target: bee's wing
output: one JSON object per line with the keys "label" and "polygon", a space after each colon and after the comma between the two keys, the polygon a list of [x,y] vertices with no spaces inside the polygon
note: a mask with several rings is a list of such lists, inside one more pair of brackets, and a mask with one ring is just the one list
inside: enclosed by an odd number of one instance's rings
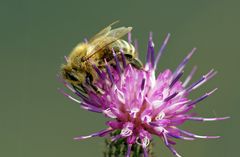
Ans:
{"label": "bee's wing", "polygon": [[100,31],[100,32],[93,36],[89,41],[89,43],[91,43],[95,40],[101,37],[105,36],[110,32],[112,25],[113,25],[119,22],[120,21],[116,21],[114,22]]}
{"label": "bee's wing", "polygon": [[110,30],[103,35],[101,36],[99,36],[89,43],[90,45],[88,49],[87,54],[85,57],[86,60],[93,56],[96,53],[110,44],[114,42],[122,37],[132,30],[132,27],[122,27],[118,28],[115,29],[111,30]]}

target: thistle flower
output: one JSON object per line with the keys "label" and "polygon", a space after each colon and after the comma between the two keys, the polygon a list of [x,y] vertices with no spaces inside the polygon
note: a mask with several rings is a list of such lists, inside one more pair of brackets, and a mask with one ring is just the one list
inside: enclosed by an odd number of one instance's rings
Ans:
{"label": "thistle flower", "polygon": [[[144,157],[148,157],[148,146],[151,142],[154,134],[159,137],[164,141],[164,143],[175,156],[180,157],[180,156],[173,147],[175,143],[173,139],[192,140],[199,138],[208,139],[219,138],[219,136],[204,136],[191,133],[191,132],[180,129],[179,126],[188,121],[215,121],[227,119],[229,117],[215,118],[211,118],[195,117],[194,114],[188,112],[196,107],[196,104],[208,97],[218,89],[216,88],[191,101],[188,97],[189,93],[196,89],[203,84],[212,78],[217,73],[212,69],[195,82],[189,85],[189,83],[193,76],[196,70],[195,66],[183,82],[180,80],[183,74],[184,68],[196,49],[195,48],[188,54],[174,71],[168,69],[160,73],[156,77],[156,67],[169,39],[170,34],[168,34],[155,58],[154,55],[154,45],[152,39],[152,34],[150,33],[146,63],[143,69],[137,69],[129,64],[127,66],[123,53],[119,58],[113,50],[114,58],[116,63],[116,67],[110,66],[106,61],[106,70],[101,70],[94,66],[99,78],[95,85],[96,86],[101,89],[102,93],[96,93],[91,88],[87,88],[87,94],[84,94],[76,88],[72,88],[68,83],[63,81],[65,86],[78,96],[80,100],[78,100],[67,94],[62,91],[64,95],[80,104],[82,108],[90,111],[104,114],[104,115],[112,120],[106,122],[107,128],[87,136],[81,136],[73,138],[76,140],[80,140],[98,136],[102,137],[114,132],[114,131],[118,131],[118,133],[111,137],[111,141],[116,141],[120,139],[124,139],[127,146],[126,157],[130,157],[131,155],[132,146],[135,144],[141,145],[143,151]],[[130,37],[128,42],[131,42]]]}

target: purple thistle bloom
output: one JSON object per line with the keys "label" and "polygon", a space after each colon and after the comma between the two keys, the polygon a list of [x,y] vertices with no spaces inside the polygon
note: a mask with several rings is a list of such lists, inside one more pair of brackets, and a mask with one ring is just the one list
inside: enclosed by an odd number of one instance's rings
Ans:
{"label": "purple thistle bloom", "polygon": [[[132,66],[133,65],[127,64],[123,54],[117,57],[115,52],[113,52],[116,65],[115,69],[106,62],[105,70],[100,70],[94,64],[94,68],[99,76],[99,80],[94,84],[103,92],[100,94],[91,89],[87,89],[87,95],[80,92],[63,80],[64,85],[77,95],[80,99],[80,101],[67,94],[62,91],[64,95],[78,103],[85,109],[94,112],[102,113],[107,117],[113,119],[106,123],[107,128],[87,136],[81,136],[73,138],[77,140],[85,139],[97,136],[105,136],[114,131],[119,130],[121,133],[111,138],[114,141],[122,138],[126,140],[128,150],[126,153],[126,157],[130,157],[132,144],[140,144],[143,150],[144,157],[148,157],[148,150],[147,148],[153,137],[151,136],[155,135],[161,138],[169,149],[175,156],[180,157],[180,156],[173,147],[175,143],[173,139],[193,140],[197,138],[211,139],[212,138],[219,138],[219,136],[204,136],[195,134],[178,128],[181,125],[188,120],[195,121],[216,121],[226,119],[230,117],[213,118],[194,117],[194,114],[188,112],[194,108],[195,108],[196,104],[211,95],[217,88],[205,94],[194,100],[190,100],[188,97],[189,93],[197,88],[213,77],[217,71],[211,70],[195,82],[189,85],[189,83],[193,76],[196,70],[196,66],[183,82],[180,80],[183,75],[183,70],[190,58],[196,50],[195,48],[187,55],[173,73],[169,68],[156,76],[155,71],[159,60],[165,48],[171,34],[168,34],[155,58],[154,55],[154,45],[152,39],[152,34],[151,32],[148,44],[147,61],[143,69],[137,69]],[[131,42],[131,34],[129,34],[129,42]]]}

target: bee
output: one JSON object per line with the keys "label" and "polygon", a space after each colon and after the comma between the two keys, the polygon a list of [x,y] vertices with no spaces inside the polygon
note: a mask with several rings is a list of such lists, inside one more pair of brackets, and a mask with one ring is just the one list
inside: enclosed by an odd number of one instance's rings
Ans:
{"label": "bee", "polygon": [[95,91],[98,91],[97,87],[94,86],[95,79],[99,77],[98,76],[93,66],[94,65],[100,69],[100,70],[104,70],[105,66],[105,61],[111,63],[114,67],[114,60],[113,49],[119,59],[124,59],[120,56],[124,55],[127,63],[132,65],[137,68],[142,68],[142,63],[137,57],[137,53],[133,45],[121,39],[124,36],[132,30],[132,27],[121,27],[113,29],[112,30],[112,26],[117,22],[114,22],[102,30],[94,36],[87,42],[80,43],[76,46],[67,58],[67,63],[64,65],[62,65],[61,72],[63,77],[67,82],[71,83],[73,87],[79,87],[84,88],[83,85],[85,83],[89,84]]}

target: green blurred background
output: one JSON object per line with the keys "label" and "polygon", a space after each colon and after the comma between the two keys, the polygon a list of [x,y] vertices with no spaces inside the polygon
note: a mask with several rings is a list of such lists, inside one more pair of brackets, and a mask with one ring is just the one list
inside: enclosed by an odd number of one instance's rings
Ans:
{"label": "green blurred background", "polygon": [[[59,0],[52,1],[20,0],[0,0],[0,43],[1,92],[0,117],[0,157],[101,157],[104,146],[103,139],[95,138],[79,142],[71,140],[75,136],[88,134],[105,128],[104,124],[106,120],[102,115],[88,112],[80,109],[79,105],[69,100],[58,92],[57,88],[63,88],[62,84],[57,81],[56,76],[60,66],[64,61],[63,56],[68,54],[76,44],[86,37],[90,37],[102,28],[116,20],[120,20],[119,26],[134,26],[133,37],[138,39],[140,46],[140,56],[142,60],[145,56],[147,40],[149,31],[153,31],[155,44],[157,49],[167,33],[171,32],[171,38],[166,50],[159,63],[159,71],[168,68],[174,69],[193,47],[197,47],[198,51],[191,60],[185,71],[189,72],[192,66],[198,65],[198,70],[194,80],[198,79],[202,74],[206,73],[209,69],[214,68],[219,72],[217,76],[206,84],[191,94],[192,99],[216,87],[220,89],[206,101],[201,102],[195,111],[204,117],[231,116],[229,120],[218,122],[198,123],[188,122],[182,128],[189,129],[198,134],[220,135],[224,138],[213,140],[179,141],[176,147],[179,153],[186,157],[234,157],[239,156],[238,146],[239,118],[238,114],[240,107],[238,102],[240,85],[239,63],[240,51],[239,47],[240,27],[240,2],[236,0],[180,0],[121,0],[117,1],[109,0],[89,1],[71,0],[67,1]],[[158,138],[155,138],[155,153],[160,157],[169,157],[173,156]]]}

